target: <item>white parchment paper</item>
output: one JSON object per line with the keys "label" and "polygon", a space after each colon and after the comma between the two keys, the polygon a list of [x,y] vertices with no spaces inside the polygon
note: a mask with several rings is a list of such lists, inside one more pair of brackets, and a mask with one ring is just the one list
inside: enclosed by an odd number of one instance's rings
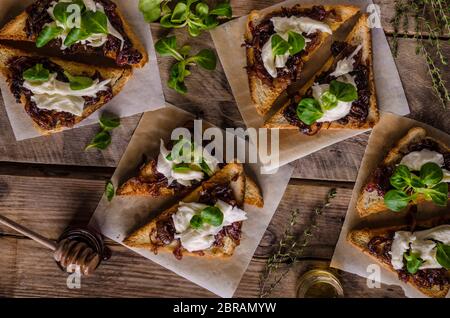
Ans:
{"label": "white parchment paper", "polygon": [[[97,122],[100,114],[103,112],[111,113],[121,117],[126,117],[151,110],[155,110],[164,106],[164,97],[151,33],[149,24],[145,22],[141,14],[138,9],[138,4],[139,0],[114,0],[123,14],[125,18],[144,45],[149,55],[149,61],[142,69],[135,69],[133,74],[122,91],[99,110],[74,127],[79,127],[92,124]],[[23,105],[16,103],[15,99],[6,83],[4,77],[0,77],[0,87],[6,109],[16,140],[21,140],[41,136],[30,117],[25,112]],[[1,0],[0,9],[0,24],[3,25],[26,8],[33,1],[29,0]],[[95,66],[95,60],[91,62]]]}
{"label": "white parchment paper", "polygon": [[[365,277],[367,277],[373,272],[367,269],[370,264],[378,264],[374,259],[358,250],[347,242],[346,238],[349,231],[356,228],[371,227],[384,227],[393,224],[405,224],[405,214],[401,213],[385,212],[367,217],[368,218],[361,218],[356,210],[356,203],[361,189],[364,185],[369,175],[373,172],[392,146],[401,138],[405,135],[410,128],[417,126],[425,128],[430,136],[450,144],[450,136],[432,127],[414,120],[390,114],[383,114],[379,123],[373,130],[369,139],[365,154],[363,158],[346,216],[346,218],[339,237],[330,266]],[[408,297],[425,297],[424,295],[409,285],[402,282],[398,279],[397,274],[380,267],[381,271],[380,282],[385,284],[401,286]],[[426,218],[448,212],[448,208],[439,208],[431,204],[423,204],[418,207],[418,217],[427,219]]]}
{"label": "white parchment paper", "polygon": [[[248,219],[243,223],[241,244],[237,247],[233,256],[226,260],[184,256],[181,261],[176,260],[172,253],[161,253],[157,255],[148,250],[133,248],[132,250],[222,297],[231,297],[234,293],[282,197],[294,168],[289,165],[280,168],[276,174],[261,175],[259,164],[246,164],[245,167],[248,174],[255,178],[256,183],[260,186],[264,199],[264,208],[258,208],[251,206],[244,206]],[[177,127],[183,127],[186,122],[193,119],[192,115],[172,106],[163,109],[145,113],[140,122],[112,178],[115,187],[125,181],[136,173],[136,169],[140,166],[144,154],[148,158],[154,158],[158,155],[160,138],[169,142],[172,130]],[[106,236],[119,243],[129,234],[152,215],[164,210],[162,206],[167,207],[177,202],[174,198],[165,199],[122,197],[116,197],[109,203],[104,196],[98,206],[89,224],[98,229]]]}
{"label": "white parchment paper", "polygon": [[[222,25],[210,32],[243,119],[248,127],[261,127],[264,119],[256,113],[249,90],[247,73],[245,69],[246,63],[245,48],[240,45],[244,43],[244,35],[247,16],[245,16]],[[382,28],[372,28],[374,68],[374,74],[377,93],[378,104],[381,111],[395,113],[402,116],[409,114],[409,109],[400,78],[387,41]],[[335,130],[331,131],[323,130],[315,136],[305,136],[294,130],[280,131],[280,159],[278,165],[282,165],[317,151],[323,148],[364,132],[360,130]],[[361,7],[362,12],[372,12],[375,8],[371,0],[356,0],[352,1],[332,0],[319,1],[315,0],[290,0],[262,10],[262,13],[266,13],[282,6],[289,7],[299,3],[304,5],[313,4],[349,4]],[[303,72],[311,75],[323,64],[314,61],[313,63],[306,63]],[[377,16],[373,15],[372,19],[376,26]],[[327,56],[323,55],[321,60],[325,61]],[[269,170],[276,166],[267,166]]]}

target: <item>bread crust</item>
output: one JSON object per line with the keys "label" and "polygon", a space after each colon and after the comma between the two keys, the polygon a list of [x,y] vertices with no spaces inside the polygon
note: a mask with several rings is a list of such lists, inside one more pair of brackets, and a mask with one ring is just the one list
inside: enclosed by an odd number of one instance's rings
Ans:
{"label": "bread crust", "polygon": [[[36,42],[36,36],[28,37],[25,31],[26,23],[28,16],[27,12],[24,11],[12,20],[7,23],[0,31],[0,40],[22,41],[29,42]],[[124,28],[126,34],[130,40],[134,48],[136,48],[142,55],[141,61],[137,64],[129,65],[133,67],[142,68],[148,61],[148,54],[144,46],[135,33],[124,17],[117,7],[116,9],[116,13],[120,18]],[[115,60],[117,56],[117,52],[108,52],[107,57]]]}
{"label": "bread crust", "polygon": [[[391,150],[387,154],[379,166],[389,166],[398,163],[403,157],[409,145],[413,143],[420,142],[421,140],[428,139],[432,140],[438,144],[445,152],[450,152],[450,148],[442,142],[438,140],[428,136],[426,130],[421,127],[412,127],[405,136],[401,138]],[[371,173],[361,190],[357,202],[356,209],[361,217],[365,217],[372,214],[383,212],[388,210],[387,206],[384,203],[384,198],[380,195],[378,199],[374,198],[374,202],[369,205],[366,202],[366,197],[368,193],[365,189],[373,176]],[[423,196],[419,196],[415,202],[420,203],[426,202]]]}
{"label": "bread crust", "polygon": [[[290,79],[274,79],[274,85],[270,86],[268,85],[253,73],[248,73],[248,79],[251,96],[257,111],[263,117],[271,108],[276,99],[285,91],[292,82]],[[341,21],[326,19],[325,22],[329,25],[333,32],[335,31],[350,18],[358,13],[360,9],[355,6],[345,5],[339,5],[333,6],[325,5],[324,8],[328,11],[334,9],[341,18]],[[246,42],[251,42],[253,38],[251,28],[251,24],[256,24],[267,16],[265,15],[261,15],[259,11],[254,10],[248,15],[248,19],[244,36]],[[316,52],[330,35],[326,33],[320,32],[317,45],[303,56],[302,57],[303,62],[307,62]],[[247,63],[248,68],[255,63],[254,50],[251,46],[246,49]],[[311,8],[312,5],[297,5],[292,8],[306,9]],[[277,15],[283,11],[279,9],[270,13],[270,15]],[[302,68],[302,63],[300,63],[298,68]]]}
{"label": "bread crust", "polygon": [[[365,254],[378,261],[382,264],[383,267],[392,272],[397,273],[393,268],[390,263],[387,263],[373,254],[368,250],[367,245],[374,236],[385,236],[394,231],[410,231],[410,227],[406,225],[401,225],[399,226],[392,226],[374,229],[366,228],[363,229],[350,231],[347,236],[347,241],[352,245]],[[408,283],[427,296],[437,298],[444,298],[448,293],[450,289],[450,285],[448,285],[442,290],[435,288],[425,288],[416,284],[413,280],[409,280]],[[438,217],[418,222],[417,225],[426,228],[432,228],[444,224],[450,224],[450,216]]]}
{"label": "bread crust", "polygon": [[[370,91],[369,110],[368,116],[364,122],[358,122],[350,121],[346,124],[342,124],[337,121],[327,123],[323,123],[321,129],[351,129],[356,130],[372,128],[379,120],[379,113],[377,104],[373,70],[372,42],[370,29],[368,25],[368,14],[363,14],[359,19],[345,41],[346,42],[353,45],[363,44],[362,50],[363,54],[362,60],[364,65],[369,69],[369,77],[368,82]],[[289,123],[283,115],[285,109],[290,105],[290,101],[288,101],[270,118],[265,122],[264,127],[268,128],[289,129],[293,129],[298,130],[298,127]],[[319,76],[330,69],[334,63],[334,57],[331,57],[322,67],[297,93],[299,96],[303,96],[314,83]]]}
{"label": "bread crust", "polygon": [[[93,76],[97,70],[103,78],[110,78],[113,97],[116,96],[121,91],[132,74],[132,69],[129,67],[121,68],[93,66],[76,62],[66,61],[59,58],[47,57],[42,56],[32,53],[9,47],[5,45],[0,45],[0,71],[7,80],[9,82],[11,78],[11,74],[7,65],[10,59],[18,56],[41,57],[47,58],[52,62],[60,66],[65,70],[74,75],[83,75]],[[89,105],[84,108],[82,116],[75,116],[75,124],[79,123],[107,103],[103,95],[96,104]],[[44,134],[54,133],[66,128],[59,123],[54,129],[46,130],[39,126],[33,121],[33,122],[40,133]],[[25,106],[27,102],[26,95],[22,93],[20,98],[21,104]]]}
{"label": "bread crust", "polygon": [[[180,201],[185,202],[195,202],[199,200],[200,193],[203,189],[207,189],[219,184],[230,184],[238,205],[249,204],[259,207],[263,207],[263,199],[260,190],[254,181],[246,176],[242,164],[236,163],[230,163],[220,170],[208,180],[205,181]],[[150,234],[156,226],[157,221],[168,219],[178,210],[179,202],[161,213],[155,218],[135,231],[122,242],[129,247],[149,249],[158,252],[172,252],[178,246],[175,239],[170,245],[164,246],[158,246],[153,244],[150,239]],[[229,237],[225,237],[224,246],[218,247],[213,247],[204,251],[202,256],[197,252],[192,252],[182,249],[183,256],[200,256],[210,258],[227,258],[233,255],[236,245]]]}

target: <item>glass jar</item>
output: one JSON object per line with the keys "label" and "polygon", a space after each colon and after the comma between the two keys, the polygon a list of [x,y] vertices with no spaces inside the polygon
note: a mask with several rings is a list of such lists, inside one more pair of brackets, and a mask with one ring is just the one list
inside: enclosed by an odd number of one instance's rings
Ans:
{"label": "glass jar", "polygon": [[301,276],[298,282],[297,287],[297,298],[340,298],[344,296],[343,288],[340,282],[336,276],[331,272],[327,270],[319,269],[315,269],[307,272]]}

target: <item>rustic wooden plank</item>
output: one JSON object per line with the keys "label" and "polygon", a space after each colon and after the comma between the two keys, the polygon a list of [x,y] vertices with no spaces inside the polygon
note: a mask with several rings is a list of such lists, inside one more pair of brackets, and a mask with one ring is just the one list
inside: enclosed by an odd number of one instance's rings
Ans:
{"label": "rustic wooden plank", "polygon": [[[0,161],[11,161],[92,166],[116,166],[139,119],[139,115],[124,119],[120,128],[114,131],[112,146],[105,151],[93,150],[84,153],[83,149],[98,129],[96,125],[64,132],[52,136],[17,142],[14,139],[4,108],[0,106]],[[181,95],[167,88],[166,84],[168,71],[173,62],[172,58],[159,58],[159,64],[166,99],[177,106],[190,111],[221,127],[237,127],[243,125],[242,119],[236,106],[229,86],[219,62],[218,69],[212,72],[196,68],[186,82],[190,89],[188,95]],[[400,39],[400,55],[396,61],[412,111],[412,117],[426,122],[449,132],[450,116],[440,106],[430,87],[430,80],[424,59],[415,55],[415,43],[413,39]],[[344,143],[331,146],[299,161],[294,177],[346,181],[354,181],[364,148],[363,136],[350,139]],[[196,48],[213,46],[210,36],[206,32],[196,39],[189,39],[183,30],[177,30],[173,33],[178,36],[179,43],[191,43]],[[154,36],[158,37],[168,32],[153,24],[152,29]],[[331,154],[339,154],[343,161],[338,165]],[[450,53],[450,46],[442,41],[447,57]],[[444,77],[448,81],[450,74],[447,70]]]}
{"label": "rustic wooden plank", "polygon": [[[249,0],[245,1],[237,0],[230,0],[233,10],[233,15],[237,17],[241,16],[246,15],[252,10],[260,10],[275,4],[280,3],[285,1],[283,0]],[[383,28],[386,34],[392,34],[394,30],[390,22],[394,16],[395,10],[395,1],[391,0],[373,0],[374,3],[379,6],[380,12],[380,21]],[[413,19],[409,19],[410,22],[407,30],[401,30],[400,34],[406,34],[411,35],[415,33],[415,27]],[[450,35],[442,35],[448,38]]]}
{"label": "rustic wooden plank", "polygon": [[[142,258],[121,246],[115,245],[111,246],[114,257],[109,261],[103,263],[93,276],[81,278],[81,289],[68,289],[66,283],[67,275],[60,270],[52,259],[50,253],[30,240],[9,238],[0,238],[4,254],[14,255],[14,270],[11,272],[11,262],[6,262],[4,258],[0,260],[2,279],[0,283],[0,296],[9,297],[13,296],[18,297],[214,297],[213,294],[178,276],[158,265]],[[347,296],[352,297],[399,297],[404,294],[397,288],[393,290],[388,288],[368,290],[365,286],[365,280],[354,275],[342,272],[338,272]],[[273,297],[294,297],[296,292],[295,288],[297,279],[302,273],[311,268],[324,267],[328,265],[328,261],[303,261],[298,263],[273,293]],[[264,260],[254,259],[251,263],[239,286],[235,297],[257,297],[259,276],[264,266]],[[12,274],[5,282],[3,278],[5,273]]]}
{"label": "rustic wooden plank", "polygon": [[[16,233],[6,228],[0,227],[0,243],[4,249],[4,256],[0,262],[0,277],[10,277],[6,282],[0,281],[0,295],[7,296],[147,296],[212,296],[211,294],[145,259],[108,240],[108,244],[113,250],[113,258],[104,264],[96,276],[82,281],[82,290],[68,290],[65,286],[65,276],[59,271],[46,250],[27,239],[10,237]],[[103,192],[104,180],[77,179],[61,177],[27,177],[15,175],[13,176],[0,176],[0,209],[4,215],[50,238],[57,238],[64,228],[69,225],[86,224]],[[302,233],[310,221],[314,208],[322,203],[331,186],[327,183],[293,181],[288,187],[277,211],[255,254],[254,258],[246,274],[236,295],[240,297],[256,296],[259,276],[266,260],[279,240],[289,220],[292,209],[300,208],[297,226],[294,230],[296,234]],[[298,264],[274,296],[295,296],[295,280],[301,272],[312,267],[327,266],[337,240],[351,194],[352,184],[338,183],[337,196],[332,205],[318,221],[318,231],[310,245],[304,252],[305,261]],[[349,288],[349,296],[368,295],[366,294],[399,296],[398,291],[391,292],[386,290],[372,291],[364,291],[364,280],[349,274],[340,273],[345,288]],[[320,262],[309,262],[310,259],[320,259]]]}

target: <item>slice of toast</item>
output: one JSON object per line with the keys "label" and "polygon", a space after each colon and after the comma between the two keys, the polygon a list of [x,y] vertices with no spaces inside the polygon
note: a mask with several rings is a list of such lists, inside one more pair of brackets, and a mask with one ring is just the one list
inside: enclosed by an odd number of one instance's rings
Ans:
{"label": "slice of toast", "polygon": [[[393,272],[397,273],[394,269],[389,261],[374,254],[369,251],[368,244],[374,236],[388,237],[392,236],[392,233],[398,231],[409,231],[412,229],[408,226],[405,225],[401,226],[396,226],[374,229],[363,229],[350,231],[347,236],[347,239],[351,244],[364,253],[379,261],[385,268]],[[412,279],[408,279],[408,283],[426,295],[430,297],[442,298],[446,296],[450,289],[450,284],[447,284],[442,290],[436,285],[434,285],[430,288],[423,287],[419,285]],[[447,216],[446,218],[435,218],[418,222],[416,226],[427,228],[432,228],[444,224],[450,224],[450,220]]]}
{"label": "slice of toast", "polygon": [[171,188],[165,183],[160,181],[158,177],[158,171],[156,170],[157,162],[154,158],[147,163],[142,166],[139,171],[138,176],[131,178],[121,185],[116,191],[116,195],[139,196],[149,196],[153,197],[164,196],[172,196],[176,194],[176,188]]}
{"label": "slice of toast", "polygon": [[[134,177],[128,180],[117,189],[116,194],[117,195],[162,197],[172,196],[185,193],[193,188],[188,187],[180,191],[178,188],[174,188],[168,187],[166,183],[162,183],[157,177],[158,173],[156,169],[157,162],[154,158],[142,166],[137,177]],[[253,205],[259,207],[263,207],[263,202],[257,185],[251,178],[247,176],[245,186],[245,198],[244,200],[246,204]]]}
{"label": "slice of toast", "polygon": [[[30,16],[28,12],[31,10],[37,10],[38,7],[40,11],[39,19],[52,20],[50,16],[46,10],[52,2],[47,0],[38,0],[27,8],[27,9],[5,25],[0,31],[0,40],[20,41],[31,42],[36,42],[38,34],[31,34],[28,28]],[[131,48],[136,50],[140,53],[141,57],[138,61],[123,63],[119,61],[124,58],[121,58],[120,50],[103,50],[104,45],[97,50],[94,50],[96,54],[102,55],[108,58],[115,60],[117,64],[122,66],[127,65],[135,67],[143,67],[148,61],[148,54],[145,48],[117,7],[113,10],[118,19],[116,19],[123,29],[123,34],[121,35],[129,39]],[[64,53],[72,55],[78,55],[86,53],[88,51],[85,45],[78,45],[76,51],[65,50]],[[60,49],[55,40],[51,40],[49,44]],[[112,1],[108,0],[113,6],[117,6]],[[42,6],[46,6],[44,10]]]}
{"label": "slice of toast", "polygon": [[[260,191],[254,182],[246,177],[242,164],[234,163],[230,163],[220,170],[208,180],[203,182],[202,184],[181,200],[184,202],[198,202],[201,191],[206,191],[218,185],[229,185],[231,188],[238,206],[242,207],[244,203],[254,205],[259,207],[263,207],[263,199]],[[178,211],[179,204],[177,203],[160,214],[154,219],[131,234],[122,243],[130,247],[150,249],[155,252],[173,252],[178,246],[177,240],[173,240],[171,244],[164,246],[155,245],[150,239],[151,235],[156,228],[158,222],[170,219],[172,215]],[[237,245],[232,238],[226,235],[222,246],[218,246],[212,247],[207,250],[202,251],[202,256],[224,258],[232,256]],[[183,249],[182,255],[199,256],[199,252],[189,252]]]}
{"label": "slice of toast", "polygon": [[[132,74],[132,69],[129,67],[123,68],[101,67],[66,61],[58,58],[48,58],[6,46],[0,44],[0,71],[6,79],[10,86],[11,90],[18,85],[12,81],[13,76],[22,78],[21,75],[14,74],[9,65],[12,59],[27,57],[48,61],[57,65],[74,76],[81,75],[91,77],[98,73],[103,79],[111,79],[110,83],[112,96],[116,96],[121,91]],[[30,110],[30,103],[29,99],[23,91],[20,94],[20,102],[35,123],[37,129],[44,134],[55,132],[67,127],[70,127],[82,121],[109,101],[103,94],[96,102],[85,106],[82,116],[72,115],[74,120],[70,124],[66,124],[56,119],[61,112],[53,111],[45,111],[45,114],[40,115],[35,112]],[[51,123],[51,125],[44,124],[43,119],[47,123]],[[49,119],[48,116],[55,116]]]}
{"label": "slice of toast", "polygon": [[[378,171],[382,171],[386,168],[392,172],[394,166],[399,163],[404,156],[410,152],[409,149],[411,145],[427,141],[435,143],[438,145],[439,149],[442,153],[450,153],[450,149],[447,145],[440,141],[428,136],[426,130],[420,127],[415,127],[410,129],[406,135],[401,139],[397,143],[388,153],[379,166]],[[384,196],[379,193],[372,185],[378,182],[376,178],[377,171],[376,170],[369,177],[364,187],[362,187],[356,206],[358,213],[362,218],[371,214],[382,212],[388,210],[388,209],[384,202]],[[417,203],[425,202],[425,198],[420,196],[417,200]]]}
{"label": "slice of toast", "polygon": [[[263,116],[270,110],[275,101],[288,87],[292,83],[292,79],[289,77],[276,78],[272,80],[273,85],[268,84],[265,80],[261,79],[255,72],[250,71],[256,62],[255,53],[255,48],[248,45],[246,50],[249,85],[252,99],[258,113]],[[335,31],[347,21],[358,13],[359,9],[354,6],[341,5],[331,6],[325,5],[324,7],[327,12],[333,10],[340,19],[334,19],[328,16],[323,22],[328,24],[333,32]],[[252,28],[268,17],[282,15],[285,9],[283,8],[263,16],[257,11],[252,11],[249,15],[245,35],[245,39],[246,43],[252,43],[253,39]],[[320,32],[317,41],[308,51],[300,53],[302,62],[297,64],[295,71],[301,75],[301,69],[304,63],[311,59],[314,54],[324,43],[330,35],[327,33]],[[290,10],[308,10],[314,6],[308,6],[296,5]]]}
{"label": "slice of toast", "polygon": [[[362,64],[366,66],[368,70],[368,83],[370,92],[369,97],[369,108],[367,118],[363,121],[349,120],[345,123],[338,121],[334,121],[322,124],[321,126],[316,123],[312,124],[311,131],[317,131],[322,128],[329,129],[365,129],[373,127],[379,121],[379,114],[377,105],[373,71],[371,32],[368,23],[368,15],[364,14],[359,19],[352,30],[347,37],[345,42],[353,46],[362,45],[362,55],[361,60]],[[314,84],[321,75],[330,71],[337,62],[335,57],[331,57],[316,74],[316,75],[307,82],[296,94],[299,99],[289,101],[269,119],[265,123],[264,127],[270,128],[291,129],[299,129],[299,127],[290,123],[284,116],[284,112],[294,101],[297,106],[301,99]]]}

